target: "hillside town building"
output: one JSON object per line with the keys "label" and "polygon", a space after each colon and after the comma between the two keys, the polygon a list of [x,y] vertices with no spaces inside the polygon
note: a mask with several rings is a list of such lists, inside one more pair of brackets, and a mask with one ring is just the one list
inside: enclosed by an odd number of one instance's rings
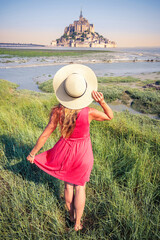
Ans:
{"label": "hillside town building", "polygon": [[82,12],[82,10],[81,10],[79,18],[79,20],[75,21],[64,29],[64,33],[60,38],[53,41],[51,43],[52,46],[56,46],[73,47],[92,47],[101,48],[116,47],[116,43],[113,41],[108,40],[110,39],[105,38],[101,35],[94,31],[94,25],[89,23],[87,19],[83,17]]}

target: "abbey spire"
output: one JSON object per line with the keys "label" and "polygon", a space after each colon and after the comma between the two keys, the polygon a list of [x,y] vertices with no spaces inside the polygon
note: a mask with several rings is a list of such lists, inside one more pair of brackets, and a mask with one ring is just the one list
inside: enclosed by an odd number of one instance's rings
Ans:
{"label": "abbey spire", "polygon": [[79,19],[83,18],[82,11],[82,9],[81,9],[79,18],[81,18]]}

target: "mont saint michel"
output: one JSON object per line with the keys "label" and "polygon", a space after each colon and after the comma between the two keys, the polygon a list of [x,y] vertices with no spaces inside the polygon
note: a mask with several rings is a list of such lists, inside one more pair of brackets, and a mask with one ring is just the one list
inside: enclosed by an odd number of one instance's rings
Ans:
{"label": "mont saint michel", "polygon": [[81,10],[79,18],[80,19],[73,22],[75,23],[68,25],[70,26],[65,27],[64,32],[64,34],[59,38],[54,41],[51,42],[51,45],[54,46],[74,47],[86,47],[105,48],[116,47],[116,43],[115,42],[103,37],[103,36],[96,32],[95,32],[94,28],[94,24],[90,24],[87,19],[83,17],[82,12],[82,10]]}

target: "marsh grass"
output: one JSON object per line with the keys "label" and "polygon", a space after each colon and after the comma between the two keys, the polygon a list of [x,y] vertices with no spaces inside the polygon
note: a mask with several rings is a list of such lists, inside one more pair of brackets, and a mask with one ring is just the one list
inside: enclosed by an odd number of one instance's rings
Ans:
{"label": "marsh grass", "polygon": [[[85,210],[83,218],[84,229],[80,232],[76,233],[69,221],[67,213],[65,209],[63,195],[63,182],[52,177],[42,171],[35,166],[26,161],[26,157],[48,122],[48,116],[51,107],[57,103],[53,94],[48,94],[36,93],[29,91],[16,90],[16,85],[6,81],[0,80],[0,130],[1,134],[0,143],[0,199],[1,203],[0,208],[0,220],[1,218],[0,233],[2,239],[39,239],[43,240],[50,239],[54,239],[58,240],[63,239],[90,239],[94,240],[101,239],[116,240],[120,239],[131,240],[137,240],[148,239],[156,240],[160,238],[159,232],[160,222],[160,193],[159,189],[160,179],[160,136],[159,121],[153,120],[146,117],[131,115],[127,112],[119,113],[115,113],[114,120],[107,122],[92,122],[90,128],[91,138],[94,156],[94,165],[90,181],[87,185],[87,198]],[[40,152],[44,151],[52,147],[60,137],[59,132],[55,131]]]}
{"label": "marsh grass", "polygon": [[134,78],[130,76],[125,76],[127,77],[98,77],[98,82],[101,83],[118,83],[122,82],[123,83],[133,82],[137,82],[141,81],[137,78]]}
{"label": "marsh grass", "polygon": [[40,83],[38,83],[38,85],[39,89],[40,89],[44,92],[49,92],[47,93],[53,92],[53,79],[50,79],[50,80]]}
{"label": "marsh grass", "polygon": [[99,86],[98,90],[102,92],[103,92],[104,97],[107,102],[109,103],[118,99],[121,100],[124,94],[125,94],[125,90],[128,88],[122,86],[108,85],[109,86],[99,84]]}
{"label": "marsh grass", "polygon": [[[98,90],[103,92],[105,100],[110,103],[116,100],[118,100],[122,101],[122,103],[126,104],[130,104],[130,102],[132,102],[131,107],[136,110],[143,113],[147,113],[160,115],[160,95],[159,91],[154,89],[155,88],[145,89],[139,89],[139,85],[143,83],[138,79],[137,79],[130,77],[107,77],[101,78],[103,77],[98,77],[98,79],[99,85]],[[42,83],[38,83],[39,89],[40,89],[45,92],[53,92],[53,80],[51,79]],[[118,83],[122,83],[124,82],[129,83],[138,82],[137,88],[131,88],[131,86],[127,85],[122,86],[120,85],[115,84]]]}
{"label": "marsh grass", "polygon": [[139,85],[144,86],[148,84],[152,84],[156,83],[156,80],[152,80],[149,79],[145,80],[144,80],[138,83]]}
{"label": "marsh grass", "polygon": [[141,112],[146,113],[151,113],[160,115],[160,94],[158,90],[150,89],[139,90],[137,89],[131,89],[126,91],[130,96],[133,100],[132,105],[133,108]]}
{"label": "marsh grass", "polygon": [[[112,51],[94,50],[80,50],[82,51],[76,50],[45,50],[47,49],[39,50],[34,49],[32,50],[28,49],[22,50],[24,49],[0,49],[0,56],[1,54],[3,58],[3,54],[4,55],[14,56],[23,57],[40,57],[61,56],[79,56],[87,54],[100,53],[105,53],[110,52]],[[4,56],[4,57],[8,57],[9,56]]]}

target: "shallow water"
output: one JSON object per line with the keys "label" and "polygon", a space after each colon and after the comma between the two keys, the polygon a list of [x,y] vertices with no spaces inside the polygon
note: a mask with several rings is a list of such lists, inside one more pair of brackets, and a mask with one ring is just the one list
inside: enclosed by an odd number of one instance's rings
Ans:
{"label": "shallow water", "polygon": [[[37,91],[40,91],[36,83],[37,81],[41,82],[53,78],[58,69],[65,65],[60,64],[62,65],[42,66],[30,67],[24,66],[26,67],[11,68],[13,67],[7,68],[0,68],[0,78],[3,79],[19,84],[19,88],[21,89],[25,89]],[[159,72],[160,70],[160,62],[137,62],[135,63],[131,62],[128,62],[124,63],[102,63],[84,64],[86,65],[93,69],[93,70],[97,76],[127,76],[135,74],[154,72]]]}
{"label": "shallow water", "polygon": [[0,69],[0,78],[3,79],[10,81],[14,83],[19,84],[19,89],[26,89],[40,92],[40,91],[37,84],[36,85],[36,81],[40,81],[42,79],[48,80],[48,79],[52,78],[47,76],[51,76],[61,67],[57,65],[54,66],[48,66],[36,67],[32,67],[16,68]]}
{"label": "shallow water", "polygon": [[124,63],[109,63],[91,64],[85,64],[88,66],[92,68],[95,72],[97,76],[125,76],[137,74],[153,72],[159,72],[160,70],[160,62],[152,62],[154,63],[146,62],[126,62]]}

